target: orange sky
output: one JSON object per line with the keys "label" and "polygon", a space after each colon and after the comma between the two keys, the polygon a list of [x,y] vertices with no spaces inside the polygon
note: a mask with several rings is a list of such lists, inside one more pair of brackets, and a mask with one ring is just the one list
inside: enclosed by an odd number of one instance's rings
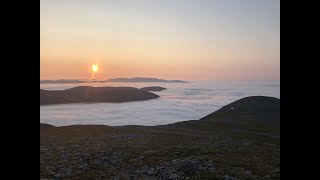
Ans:
{"label": "orange sky", "polygon": [[97,63],[100,69],[94,78],[105,79],[120,77],[150,77],[168,79],[194,80],[199,79],[204,80],[208,79],[249,80],[280,80],[280,40],[279,5],[278,1],[271,0],[266,2],[260,2],[248,0],[243,2],[235,1],[211,1],[201,0],[196,2],[187,0],[160,1],[156,0],[151,2],[143,0],[121,2],[112,0],[106,1],[95,0],[89,1],[51,0],[41,0],[40,58],[41,62],[40,73],[41,79],[87,79],[91,77],[90,67],[92,63]]}

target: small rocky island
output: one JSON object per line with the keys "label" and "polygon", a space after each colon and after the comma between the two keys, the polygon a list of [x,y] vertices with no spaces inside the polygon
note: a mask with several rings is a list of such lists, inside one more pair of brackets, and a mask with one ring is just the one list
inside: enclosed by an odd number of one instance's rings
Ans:
{"label": "small rocky island", "polygon": [[153,92],[165,90],[166,88],[161,87],[157,86],[151,86],[149,87],[144,87],[140,89],[142,90],[149,91],[153,91]]}
{"label": "small rocky island", "polygon": [[131,87],[101,87],[81,86],[76,87],[64,90],[44,90],[40,89],[40,105],[58,104],[75,103],[90,103],[107,102],[118,103],[123,102],[140,101],[154,99],[158,98],[159,96],[153,93],[143,90]]}

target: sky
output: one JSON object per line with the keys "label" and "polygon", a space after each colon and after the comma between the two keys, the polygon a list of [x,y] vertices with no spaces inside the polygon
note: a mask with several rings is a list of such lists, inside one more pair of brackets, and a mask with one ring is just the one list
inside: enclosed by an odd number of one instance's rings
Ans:
{"label": "sky", "polygon": [[95,79],[105,79],[123,77],[150,77],[166,79],[199,80],[280,80],[280,0],[274,0],[125,0],[40,0],[40,79],[88,79],[92,77],[90,68],[93,63],[97,63],[100,69],[95,75]]}

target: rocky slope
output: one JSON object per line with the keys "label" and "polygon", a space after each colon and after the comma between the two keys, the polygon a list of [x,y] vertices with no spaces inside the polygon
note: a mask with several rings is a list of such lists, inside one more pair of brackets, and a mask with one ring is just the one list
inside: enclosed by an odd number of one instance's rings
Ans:
{"label": "rocky slope", "polygon": [[279,126],[280,100],[275,98],[258,96],[245,98],[230,104],[211,114],[199,120],[181,122],[168,125],[148,127],[142,126],[128,126],[116,127],[93,125],[79,125],[40,129],[40,178],[69,179],[154,179],[280,179],[280,135]]}

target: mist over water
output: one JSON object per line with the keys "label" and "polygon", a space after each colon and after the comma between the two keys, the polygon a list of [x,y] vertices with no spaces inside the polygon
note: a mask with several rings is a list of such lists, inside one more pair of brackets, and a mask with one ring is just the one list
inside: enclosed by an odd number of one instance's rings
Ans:
{"label": "mist over water", "polygon": [[167,90],[153,93],[160,95],[160,98],[151,100],[143,101],[120,103],[92,103],[74,104],[52,105],[44,105],[40,106],[40,122],[51,124],[55,126],[62,126],[78,124],[100,124],[113,126],[132,125],[141,125],[150,126],[168,124],[182,121],[199,119],[234,101],[247,96],[260,95],[280,98],[280,81],[197,81],[189,83],[117,83],[113,82],[103,83],[60,84],[40,84],[40,89],[53,90],[57,90],[66,89],[77,86],[118,86],[135,87],[140,88],[150,86],[159,86],[167,88]]}

